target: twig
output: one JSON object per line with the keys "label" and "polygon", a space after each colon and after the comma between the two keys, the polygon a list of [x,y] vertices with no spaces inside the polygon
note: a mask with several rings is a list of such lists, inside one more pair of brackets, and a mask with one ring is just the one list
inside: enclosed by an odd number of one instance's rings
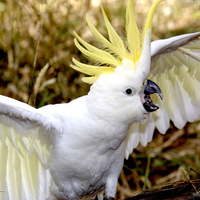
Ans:
{"label": "twig", "polygon": [[184,134],[184,131],[183,130],[179,130],[177,131],[165,142],[161,145],[155,149],[155,152],[159,152],[164,149],[168,147],[172,144],[175,142],[173,141],[175,141]]}
{"label": "twig", "polygon": [[45,12],[43,14],[41,25],[39,32],[37,43],[35,57],[34,56],[34,61],[33,65],[31,78],[29,84],[29,89],[28,96],[27,105],[29,102],[31,94],[31,90],[33,83],[33,82],[35,71],[37,60],[38,50],[41,38],[41,35],[44,23],[44,19],[47,12],[48,2],[48,0],[46,0],[46,5]]}

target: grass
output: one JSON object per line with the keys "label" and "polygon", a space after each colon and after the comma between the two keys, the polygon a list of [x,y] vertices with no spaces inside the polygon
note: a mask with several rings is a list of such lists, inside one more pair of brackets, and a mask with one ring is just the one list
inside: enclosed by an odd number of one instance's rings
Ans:
{"label": "grass", "polygon": [[[51,0],[20,0],[16,1],[10,0],[5,1],[1,0],[0,5],[0,72],[1,81],[0,84],[0,93],[7,96],[26,102],[33,106],[38,107],[48,104],[68,102],[85,94],[89,91],[89,86],[81,81],[82,74],[78,73],[69,67],[72,57],[76,57],[79,60],[84,63],[88,62],[75,47],[73,41],[74,37],[73,32],[74,30],[86,40],[92,44],[94,43],[86,23],[85,16],[88,11],[93,22],[100,32],[107,36],[99,6],[102,4],[109,18],[119,34],[123,38],[125,23],[125,11],[126,1],[113,0],[109,1],[101,0],[97,1],[93,0],[88,1],[84,0],[59,0],[55,1]],[[156,131],[153,142],[144,147],[140,146],[136,148],[125,163],[120,177],[118,186],[117,199],[122,199],[149,188],[167,184],[182,180],[187,175],[192,179],[198,179],[200,172],[199,166],[200,144],[200,127],[198,122],[185,125],[183,130],[179,131],[172,124],[166,135],[162,135]],[[165,38],[181,34],[198,31],[200,26],[199,17],[200,2],[192,3],[194,1],[176,1],[170,0],[161,4],[157,10],[154,18],[152,39]],[[136,19],[141,29],[147,13],[153,1],[142,0],[135,2]]]}

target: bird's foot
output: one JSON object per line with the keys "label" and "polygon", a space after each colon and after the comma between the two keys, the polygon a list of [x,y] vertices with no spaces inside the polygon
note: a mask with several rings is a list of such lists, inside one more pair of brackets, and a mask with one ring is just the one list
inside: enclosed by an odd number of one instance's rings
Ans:
{"label": "bird's foot", "polygon": [[111,197],[104,197],[103,200],[115,200],[115,198]]}

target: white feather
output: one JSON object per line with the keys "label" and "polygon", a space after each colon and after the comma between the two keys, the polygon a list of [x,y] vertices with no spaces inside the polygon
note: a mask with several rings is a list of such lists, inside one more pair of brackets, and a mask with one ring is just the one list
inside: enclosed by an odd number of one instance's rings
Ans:
{"label": "white feather", "polygon": [[[163,134],[165,134],[170,124],[170,120],[172,120],[175,126],[181,129],[185,125],[187,121],[192,122],[196,120],[200,117],[200,68],[200,32],[171,37],[170,39],[158,40],[151,43],[151,68],[149,78],[159,85],[163,94],[163,102],[157,97],[153,95],[152,99],[156,104],[160,106],[160,109],[152,114],[152,118],[155,124],[155,127]],[[127,137],[126,150],[126,158],[140,142],[144,146],[153,139],[153,134],[154,128],[149,129],[148,124],[140,125],[144,127],[140,131],[138,125],[133,124]],[[148,132],[149,138],[145,137],[147,132]]]}
{"label": "white feather", "polygon": [[49,153],[44,151],[48,150],[46,147],[50,145],[49,136],[42,136],[47,138],[45,144],[43,139],[40,144],[37,134],[40,126],[45,130],[45,126],[43,126],[48,119],[48,117],[44,116],[35,109],[31,107],[26,104],[12,99],[4,96],[0,96],[0,103],[1,107],[0,111],[1,115],[0,128],[0,133],[1,137],[0,144],[0,158],[1,162],[0,169],[0,178],[1,176],[0,184],[0,190],[4,191],[0,193],[0,199],[5,200],[20,200],[25,199],[29,200],[31,199],[35,200],[36,199],[40,200],[45,199],[46,193],[46,186],[50,187],[49,184],[51,177],[49,173],[47,177],[47,171],[46,167],[49,159]]}

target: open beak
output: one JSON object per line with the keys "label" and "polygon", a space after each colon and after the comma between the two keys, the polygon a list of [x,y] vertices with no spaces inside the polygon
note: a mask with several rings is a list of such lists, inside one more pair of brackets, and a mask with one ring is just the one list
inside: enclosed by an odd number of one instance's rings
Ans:
{"label": "open beak", "polygon": [[148,79],[147,80],[146,86],[143,88],[143,92],[141,96],[142,101],[143,105],[143,106],[147,112],[152,112],[157,110],[158,108],[159,110],[159,106],[154,104],[150,97],[151,94],[157,93],[162,101],[163,97],[163,96],[161,91],[158,85],[154,82]]}

